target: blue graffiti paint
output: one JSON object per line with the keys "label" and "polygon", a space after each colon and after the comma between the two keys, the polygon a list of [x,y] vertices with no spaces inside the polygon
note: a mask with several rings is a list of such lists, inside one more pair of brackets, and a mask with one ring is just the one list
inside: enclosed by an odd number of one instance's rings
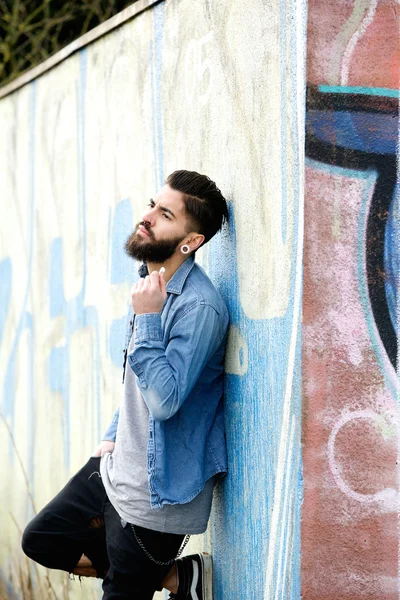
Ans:
{"label": "blue graffiti paint", "polygon": [[359,94],[363,95],[376,96],[396,98],[400,98],[400,91],[396,89],[384,88],[367,87],[359,86],[339,86],[319,85],[318,90],[323,93],[330,93],[353,94]]}
{"label": "blue graffiti paint", "polygon": [[[35,409],[34,386],[35,386],[33,361],[34,355],[34,337],[33,322],[31,314],[25,311],[21,317],[18,328],[18,341],[13,348],[6,370],[4,384],[4,396],[1,409],[4,417],[8,417],[10,427],[13,434],[18,424],[15,419],[16,381],[17,374],[22,372],[27,383],[26,388],[27,392],[26,399],[26,414],[28,429],[28,450],[26,467],[26,471],[31,490],[33,492],[34,477],[33,476],[33,463],[35,434],[34,421]],[[14,461],[14,443],[10,439],[9,448],[9,453],[10,461]],[[18,350],[24,350],[24,364],[18,363]],[[22,339],[25,344],[25,348],[22,347]],[[23,333],[27,334],[22,338]]]}
{"label": "blue graffiti paint", "polygon": [[[133,217],[133,212],[131,203],[128,198],[119,202],[115,209],[112,221],[112,226],[110,223],[108,245],[110,249],[111,259],[110,280],[111,284],[116,285],[127,283],[133,283],[138,277],[134,268],[132,268],[132,261],[126,254],[124,250],[124,244],[129,234],[132,233]],[[107,334],[107,345],[108,353],[114,365],[120,367],[122,363],[121,348],[122,350],[125,337],[126,323],[126,313],[118,318],[113,320]]]}
{"label": "blue graffiti paint", "polygon": [[52,392],[58,392],[61,396],[64,402],[64,409],[62,421],[63,453],[64,455],[64,462],[67,466],[69,463],[69,403],[69,389],[70,371],[69,354],[67,346],[51,348],[48,362],[49,378],[49,387]]}
{"label": "blue graffiti paint", "polygon": [[108,251],[107,256],[107,279],[110,280],[111,264],[112,257],[112,253],[110,250],[111,245],[112,241],[112,211],[111,207],[109,207],[108,214],[107,236],[107,247]]}
{"label": "blue graffiti paint", "polygon": [[157,134],[156,117],[155,119],[156,111],[156,96],[155,89],[154,58],[153,43],[151,40],[149,49],[150,59],[151,88],[152,123],[152,134],[153,156],[154,180],[154,186],[157,187],[159,179],[158,172],[158,165],[157,138]]}
{"label": "blue graffiti paint", "polygon": [[[298,428],[295,438],[292,460],[293,460],[293,475],[288,487],[292,489],[293,497],[291,507],[292,529],[291,538],[286,540],[285,550],[289,558],[284,568],[283,578],[287,581],[287,592],[281,595],[282,600],[289,598],[294,600],[301,597],[301,540],[300,529],[303,492],[301,438],[302,424],[302,377],[301,373],[302,355],[301,333],[302,327],[300,318],[298,325],[294,375],[292,386],[292,409]],[[299,65],[302,61],[301,54],[303,50],[298,44],[299,36],[298,27],[299,23],[297,19],[293,18],[299,7],[297,0],[291,0],[290,9],[292,17],[290,21],[290,48],[292,83],[293,89],[305,96],[305,83],[303,79],[299,80]],[[297,202],[302,201],[303,191],[300,187],[300,179],[299,174],[304,171],[304,165],[299,163],[303,152],[300,146],[300,139],[298,135],[293,135],[291,139],[293,162],[293,197]],[[291,103],[292,115],[292,125],[293,131],[299,131],[299,122],[298,103],[294,98]],[[294,266],[298,257],[296,252],[302,252],[303,248],[297,248],[294,252],[292,264],[293,268],[291,287],[291,302],[293,302],[295,283]],[[306,39],[307,19],[307,12],[304,5],[301,22],[302,32],[301,39]],[[299,224],[299,211],[305,208],[297,208],[293,217],[295,221],[294,234],[294,240],[297,237]],[[286,179],[286,173],[282,173],[282,177]],[[287,361],[287,356],[281,358]],[[305,220],[303,214],[301,221]],[[282,113],[281,118],[286,118]]]}
{"label": "blue graffiti paint", "polygon": [[[97,309],[92,306],[85,306],[85,298],[87,275],[87,235],[86,212],[85,127],[85,105],[87,61],[87,52],[84,48],[80,53],[80,75],[76,85],[77,116],[76,129],[78,148],[77,157],[79,174],[77,196],[79,220],[78,225],[82,246],[82,254],[83,270],[81,288],[75,297],[67,301],[65,297],[62,278],[63,268],[63,255],[62,238],[57,238],[51,243],[50,252],[50,314],[52,318],[64,316],[65,320],[64,332],[66,341],[64,346],[51,349],[48,363],[49,381],[50,390],[61,393],[64,404],[63,433],[64,451],[64,463],[68,469],[70,458],[70,374],[71,338],[76,332],[85,327],[90,327],[93,332],[93,340],[89,351],[88,360],[91,364],[93,385],[92,390],[93,397],[92,401],[99,417],[101,410],[100,374],[100,336]],[[98,438],[101,432],[100,419],[98,418]]]}
{"label": "blue graffiti paint", "polygon": [[2,339],[2,338],[8,312],[11,295],[12,275],[12,266],[11,259],[7,257],[0,261],[0,287],[1,291],[0,304],[0,344]]}
{"label": "blue graffiti paint", "polygon": [[24,327],[29,333],[27,340],[27,353],[28,357],[26,375],[28,381],[27,400],[27,409],[26,413],[27,417],[28,441],[27,472],[28,480],[30,485],[31,493],[34,494],[34,451],[33,451],[35,443],[35,428],[33,425],[35,422],[35,404],[34,387],[35,383],[34,378],[34,362],[33,362],[35,342],[34,337],[34,332],[33,319],[31,313],[25,312]]}
{"label": "blue graffiti paint", "polygon": [[[15,394],[16,362],[21,336],[25,328],[32,326],[27,316],[26,306],[28,302],[32,272],[34,225],[35,195],[35,126],[36,104],[36,82],[32,82],[30,86],[29,117],[29,147],[28,151],[30,159],[29,182],[29,208],[27,212],[29,229],[29,237],[27,245],[28,251],[27,271],[24,295],[15,336],[12,345],[7,365],[3,390],[3,397],[1,405],[2,414],[8,419],[12,432],[14,432],[15,420]],[[29,374],[29,387],[27,403],[29,408],[33,402],[33,392],[34,388],[33,375],[33,367],[29,364],[25,365],[26,370]],[[10,440],[9,449],[10,460],[13,460],[14,456],[13,447]],[[28,355],[28,361],[33,361],[33,350]],[[33,445],[29,449],[30,453],[33,454]],[[33,444],[33,436],[30,441]]]}
{"label": "blue graffiti paint", "polygon": [[92,389],[92,407],[96,407],[96,414],[93,423],[97,422],[97,439],[101,440],[101,418],[100,420],[102,396],[101,395],[101,387],[100,376],[101,372],[100,353],[100,328],[97,308],[93,306],[85,307],[84,316],[84,327],[91,327],[94,333],[94,339],[93,339],[90,351],[92,360],[91,359],[92,371],[92,380],[93,384]]}
{"label": "blue graffiti paint", "polygon": [[[66,342],[64,346],[55,347],[51,349],[48,363],[49,385],[51,391],[60,393],[64,401],[63,432],[64,460],[67,468],[69,464],[70,422],[70,387],[71,371],[70,367],[71,345],[71,339],[74,333],[85,327],[90,327],[93,332],[93,339],[87,358],[91,365],[93,386],[91,390],[92,396],[92,405],[96,407],[98,418],[101,404],[100,375],[99,361],[100,351],[99,326],[97,309],[92,306],[84,306],[80,296],[67,302],[64,298]],[[102,430],[98,419],[97,435],[100,436]],[[84,390],[87,399],[88,390]]]}
{"label": "blue graffiti paint", "polygon": [[385,284],[385,290],[392,324],[397,336],[399,336],[400,330],[400,325],[399,321],[400,315],[400,300],[398,296],[400,287],[400,188],[398,183],[393,193],[393,199],[390,208],[385,234],[384,257],[385,273],[386,277]]}
{"label": "blue graffiti paint", "polygon": [[87,242],[86,229],[86,188],[85,133],[85,121],[87,73],[87,49],[80,50],[80,75],[79,88],[77,82],[77,104],[79,108],[77,112],[77,128],[78,142],[77,165],[80,176],[78,180],[79,192],[79,207],[81,211],[81,227],[83,243],[83,275],[82,290],[84,294],[86,287]]}
{"label": "blue graffiti paint", "polygon": [[164,174],[163,140],[162,121],[162,101],[161,88],[162,66],[162,48],[165,11],[164,3],[160,3],[154,7],[153,13],[154,25],[153,29],[154,40],[150,42],[150,46],[149,50],[150,56],[151,88],[152,116],[153,149],[154,165],[154,184],[157,188],[163,185],[165,179]]}
{"label": "blue graffiti paint", "polygon": [[155,6],[153,11],[154,25],[154,49],[155,71],[155,83],[156,87],[155,91],[156,101],[156,108],[157,112],[156,117],[158,144],[158,154],[157,158],[158,164],[158,173],[159,177],[157,185],[162,186],[164,182],[164,165],[163,142],[162,119],[162,96],[161,92],[162,66],[162,54],[163,36],[165,13],[165,3],[163,2]]}
{"label": "blue graffiti paint", "polygon": [[[251,320],[244,314],[240,301],[236,259],[236,234],[233,211],[230,205],[229,231],[214,238],[210,243],[210,275],[228,305],[232,325],[237,327],[248,343],[248,372],[241,376],[231,374],[226,376],[225,406],[229,465],[229,475],[219,488],[213,510],[212,529],[212,544],[215,569],[214,596],[217,600],[236,600],[240,598],[262,598],[264,594],[269,531],[282,419],[282,409],[286,386],[286,364],[292,334],[293,312],[293,297],[290,298],[288,311],[284,317],[265,320]],[[300,471],[300,368],[297,368],[290,407],[299,427],[290,463],[292,475],[288,490],[301,488]],[[299,545],[300,501],[299,494],[288,492],[294,527],[284,532],[280,551],[283,557],[292,543]],[[291,574],[290,587],[293,594],[299,593],[299,557],[289,552],[287,571]],[[296,364],[300,364],[300,342],[296,347]],[[292,272],[291,290],[293,294],[295,272]],[[292,265],[296,263],[296,248],[294,248]]]}
{"label": "blue graffiti paint", "polygon": [[[398,142],[398,133],[397,128],[393,126],[393,115],[385,114],[361,112],[327,111],[315,110],[308,110],[306,122],[308,132],[321,141],[349,149],[358,150],[369,153],[384,154],[396,154],[396,149]],[[378,130],[379,135],[375,135]]]}
{"label": "blue graffiti paint", "polygon": [[122,360],[121,349],[123,346],[123,341],[125,336],[126,328],[126,317],[123,317],[119,319],[114,319],[111,324],[107,345],[109,354],[112,361],[115,366],[120,367],[122,364]]}
{"label": "blue graffiti paint", "polygon": [[67,396],[68,384],[68,371],[67,367],[68,363],[68,354],[65,346],[61,347],[53,347],[50,352],[49,359],[49,382],[51,391],[60,393],[64,399]]}
{"label": "blue graffiti paint", "polygon": [[130,281],[132,269],[132,261],[127,255],[124,250],[124,244],[128,236],[132,232],[133,218],[133,213],[131,203],[129,199],[125,199],[118,203],[115,209],[112,231],[111,250],[111,284],[118,284]]}
{"label": "blue graffiti paint", "polygon": [[50,252],[50,277],[49,279],[50,283],[49,287],[50,317],[53,318],[60,315],[65,314],[65,302],[63,286],[62,253],[62,241],[61,236],[53,240]]}

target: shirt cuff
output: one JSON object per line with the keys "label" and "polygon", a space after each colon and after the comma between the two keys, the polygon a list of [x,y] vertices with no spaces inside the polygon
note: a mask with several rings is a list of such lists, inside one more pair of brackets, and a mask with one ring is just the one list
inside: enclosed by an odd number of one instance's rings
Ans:
{"label": "shirt cuff", "polygon": [[113,420],[108,427],[102,439],[102,441],[110,441],[115,442],[116,438],[117,429],[118,421],[114,419]]}
{"label": "shirt cuff", "polygon": [[135,346],[142,342],[151,340],[156,341],[162,341],[163,337],[161,323],[161,313],[143,313],[145,314],[136,315],[135,320],[135,338],[134,340]]}

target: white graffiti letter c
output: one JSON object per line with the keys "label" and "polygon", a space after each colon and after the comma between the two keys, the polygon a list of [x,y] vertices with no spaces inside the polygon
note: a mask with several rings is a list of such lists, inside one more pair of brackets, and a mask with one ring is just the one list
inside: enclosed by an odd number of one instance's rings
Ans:
{"label": "white graffiti letter c", "polygon": [[354,420],[359,419],[373,421],[382,421],[382,416],[374,411],[366,409],[367,410],[353,411],[351,412],[347,411],[343,413],[333,428],[328,441],[328,454],[329,466],[332,474],[339,489],[347,496],[361,503],[376,503],[380,504],[383,512],[396,512],[399,508],[399,495],[396,489],[390,488],[386,488],[381,491],[371,494],[366,494],[355,491],[345,480],[342,475],[342,469],[335,456],[335,444],[337,435],[344,425]]}

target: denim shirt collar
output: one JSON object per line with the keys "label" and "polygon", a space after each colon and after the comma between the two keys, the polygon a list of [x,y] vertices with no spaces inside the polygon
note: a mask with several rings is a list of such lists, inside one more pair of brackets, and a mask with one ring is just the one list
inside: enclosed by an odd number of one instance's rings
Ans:
{"label": "denim shirt collar", "polygon": [[166,286],[166,292],[180,295],[186,280],[194,265],[194,256],[192,255],[186,259],[183,263],[176,271],[168,282]]}
{"label": "denim shirt collar", "polygon": [[[194,254],[193,256],[188,257],[176,271],[168,282],[166,286],[167,293],[171,293],[179,295],[181,294],[184,284],[194,265]],[[138,272],[140,277],[144,277],[148,275],[148,271],[146,263],[144,263],[139,267]]]}

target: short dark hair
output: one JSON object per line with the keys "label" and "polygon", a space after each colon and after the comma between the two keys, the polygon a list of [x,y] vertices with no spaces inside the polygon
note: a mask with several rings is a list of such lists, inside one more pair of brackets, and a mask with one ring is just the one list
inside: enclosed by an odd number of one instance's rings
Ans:
{"label": "short dark hair", "polygon": [[208,242],[221,228],[224,223],[228,221],[228,209],[226,201],[221,192],[214,182],[207,176],[194,171],[178,170],[170,174],[166,179],[165,183],[175,190],[181,192],[184,196],[185,209],[190,221],[190,225],[198,233],[204,235],[205,239],[203,243]]}

